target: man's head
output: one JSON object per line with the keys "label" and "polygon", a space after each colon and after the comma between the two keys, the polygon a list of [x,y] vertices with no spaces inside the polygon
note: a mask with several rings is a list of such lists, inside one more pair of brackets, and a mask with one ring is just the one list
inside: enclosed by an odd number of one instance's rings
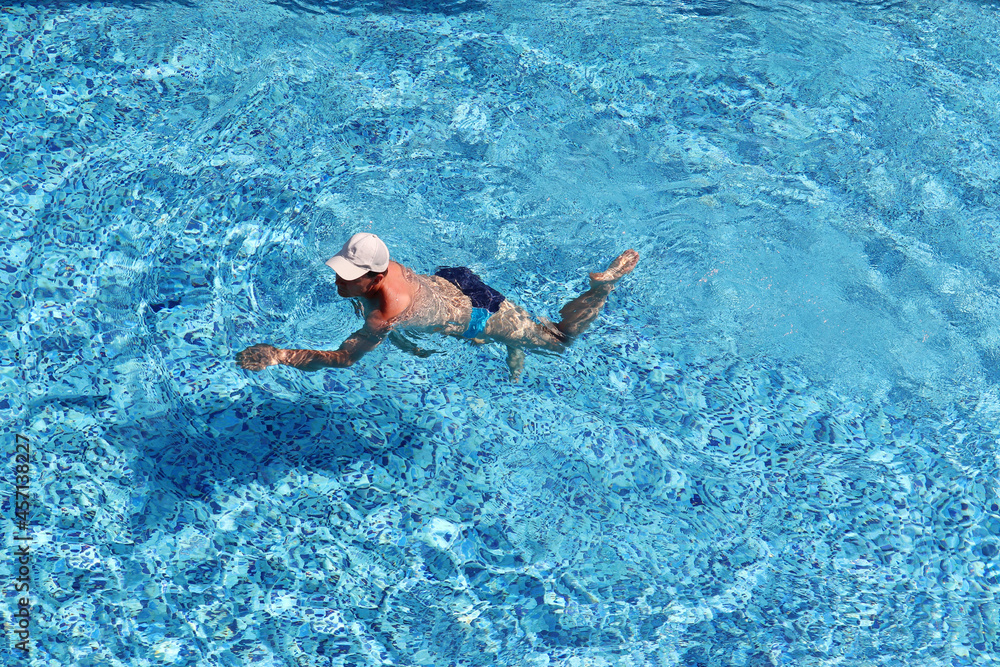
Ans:
{"label": "man's head", "polygon": [[339,252],[327,261],[326,265],[333,269],[337,274],[338,292],[343,296],[360,296],[379,284],[389,266],[389,252],[384,242],[372,233],[359,233],[352,236]]}
{"label": "man's head", "polygon": [[346,281],[353,281],[369,272],[382,273],[389,267],[389,250],[379,237],[371,233],[357,233],[348,240],[339,252],[327,261],[326,265],[333,269],[339,277]]}

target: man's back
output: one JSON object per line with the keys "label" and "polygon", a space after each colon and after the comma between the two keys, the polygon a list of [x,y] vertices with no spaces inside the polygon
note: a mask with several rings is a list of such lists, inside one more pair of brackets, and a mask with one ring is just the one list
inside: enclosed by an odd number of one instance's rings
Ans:
{"label": "man's back", "polygon": [[433,332],[448,335],[459,335],[464,331],[471,312],[471,304],[468,298],[453,284],[437,276],[417,274],[409,268],[395,262],[390,262],[388,273],[380,286],[377,298],[361,298],[363,313],[368,323],[370,317],[374,317],[376,322],[384,321],[390,328],[406,329],[421,332]]}

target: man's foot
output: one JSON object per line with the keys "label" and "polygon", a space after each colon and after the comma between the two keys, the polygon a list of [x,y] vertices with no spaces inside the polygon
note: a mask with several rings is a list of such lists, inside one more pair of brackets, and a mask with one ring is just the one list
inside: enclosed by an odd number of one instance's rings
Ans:
{"label": "man's foot", "polygon": [[604,272],[590,273],[590,289],[568,303],[560,311],[562,319],[556,326],[562,334],[566,345],[587,329],[598,315],[615,286],[616,282],[634,269],[639,259],[639,255],[635,250],[629,249],[616,258]]}
{"label": "man's foot", "polygon": [[630,273],[635,267],[639,259],[639,255],[635,250],[629,249],[624,252],[614,260],[604,272],[595,272],[589,274],[592,286],[601,285],[612,285],[624,276]]}

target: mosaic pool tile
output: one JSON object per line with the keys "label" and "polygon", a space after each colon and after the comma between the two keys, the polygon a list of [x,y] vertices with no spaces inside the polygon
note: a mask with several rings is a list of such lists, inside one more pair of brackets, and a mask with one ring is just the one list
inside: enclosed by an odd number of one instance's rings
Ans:
{"label": "mosaic pool tile", "polygon": [[[805,665],[990,664],[997,650],[1000,499],[996,483],[996,202],[994,161],[996,12],[992,6],[749,5],[705,2],[634,6],[437,2],[414,9],[369,2],[158,3],[15,6],[0,14],[0,200],[0,280],[9,295],[0,309],[0,416],[33,442],[33,665]],[[521,384],[508,383],[502,351],[427,338],[419,343],[448,353],[421,360],[381,348],[348,371],[243,373],[231,356],[249,343],[332,348],[358,325],[321,263],[359,225],[390,239],[394,255],[423,272],[444,263],[468,264],[533,312],[550,317],[586,284],[585,274],[628,245],[644,255],[638,272],[614,293],[600,321],[564,357],[532,356]],[[4,635],[0,661],[14,665],[22,657]]]}

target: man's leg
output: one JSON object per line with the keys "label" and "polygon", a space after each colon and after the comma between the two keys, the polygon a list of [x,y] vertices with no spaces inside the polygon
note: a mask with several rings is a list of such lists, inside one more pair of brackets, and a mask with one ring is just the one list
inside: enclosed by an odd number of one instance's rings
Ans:
{"label": "man's leg", "polygon": [[565,346],[564,335],[550,323],[546,326],[537,322],[529,313],[509,300],[504,300],[499,309],[488,321],[483,336],[483,340],[501,343],[511,347],[530,349],[541,348],[560,353]]}
{"label": "man's leg", "polygon": [[507,345],[507,362],[510,373],[511,381],[518,382],[524,370],[525,358],[525,353],[523,348]]}
{"label": "man's leg", "polygon": [[590,273],[590,289],[564,306],[560,312],[562,319],[555,326],[571,341],[586,330],[597,317],[618,280],[632,271],[638,262],[639,256],[637,252],[631,249],[624,252],[610,264],[606,271],[598,273]]}
{"label": "man's leg", "polygon": [[590,274],[591,287],[588,291],[567,304],[560,310],[564,320],[556,325],[541,317],[536,320],[523,309],[507,300],[502,303],[498,312],[489,319],[484,334],[484,339],[505,344],[508,350],[507,361],[513,381],[517,381],[523,371],[525,359],[525,350],[546,350],[560,354],[573,338],[583,332],[596,318],[618,280],[632,271],[638,262],[638,253],[633,250],[628,250],[614,260],[606,271]]}

